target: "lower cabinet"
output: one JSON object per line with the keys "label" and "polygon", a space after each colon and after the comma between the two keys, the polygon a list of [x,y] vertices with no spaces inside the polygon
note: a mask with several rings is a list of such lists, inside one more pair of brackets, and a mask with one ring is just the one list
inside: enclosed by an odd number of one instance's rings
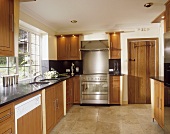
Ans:
{"label": "lower cabinet", "polygon": [[164,126],[164,84],[165,83],[161,82],[154,80],[154,118],[163,129]]}
{"label": "lower cabinet", "polygon": [[73,81],[74,77],[72,78],[70,78],[66,80],[66,112],[68,112],[68,110],[72,107],[73,103],[73,93],[74,85]]}
{"label": "lower cabinet", "polygon": [[16,133],[14,131],[14,108],[13,103],[6,105],[0,108],[0,134],[12,134]]}
{"label": "lower cabinet", "polygon": [[110,76],[110,104],[120,104],[120,76]]}
{"label": "lower cabinet", "polygon": [[51,131],[54,127],[60,120],[64,115],[64,110],[63,93],[63,83],[61,83],[63,82],[59,83],[50,87],[45,90],[45,98],[46,120],[46,130],[47,134],[51,132]]}
{"label": "lower cabinet", "polygon": [[[17,119],[17,125],[16,130],[17,128],[17,134],[42,134],[43,129],[42,122],[42,105],[39,105],[39,106],[30,111],[24,115]],[[37,92],[35,93],[18,100],[14,102],[15,105],[20,104],[23,102],[28,100],[39,94],[41,94],[41,92]],[[11,128],[10,132],[12,130]]]}
{"label": "lower cabinet", "polygon": [[74,96],[73,99],[74,97],[73,102],[75,104],[80,104],[80,77],[79,76],[75,76],[73,79],[74,88],[73,86],[74,92]]}

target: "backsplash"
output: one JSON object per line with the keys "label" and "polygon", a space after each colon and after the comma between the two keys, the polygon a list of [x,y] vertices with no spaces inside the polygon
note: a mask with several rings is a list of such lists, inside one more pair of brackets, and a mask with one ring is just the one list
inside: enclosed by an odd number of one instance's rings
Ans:
{"label": "backsplash", "polygon": [[51,68],[53,68],[59,72],[60,73],[66,73],[66,69],[71,69],[72,62],[73,64],[74,62],[75,67],[79,67],[77,68],[79,69],[77,73],[76,71],[75,74],[82,74],[83,72],[82,64],[82,60],[57,60],[59,61],[53,60],[43,60],[42,63],[42,73],[46,72],[47,71],[51,70]]}
{"label": "backsplash", "polygon": [[121,74],[121,60],[119,59],[109,59],[109,69],[113,69],[113,71],[109,71],[110,74],[116,74],[114,75],[118,74],[117,75],[120,74]]}
{"label": "backsplash", "polygon": [[[79,67],[79,72],[75,74],[83,74],[83,61],[81,60],[57,60],[59,61],[53,60],[42,60],[42,73],[43,73],[50,70],[52,68],[53,68],[59,72],[60,73],[66,73],[66,69],[71,69],[71,64],[74,63],[75,67]],[[111,69],[115,70],[115,71],[109,71],[110,75],[111,74],[117,73],[115,72],[116,70],[120,72],[118,73],[121,74],[121,60],[119,59],[109,59],[109,69]],[[117,63],[118,65],[118,70],[117,68]]]}

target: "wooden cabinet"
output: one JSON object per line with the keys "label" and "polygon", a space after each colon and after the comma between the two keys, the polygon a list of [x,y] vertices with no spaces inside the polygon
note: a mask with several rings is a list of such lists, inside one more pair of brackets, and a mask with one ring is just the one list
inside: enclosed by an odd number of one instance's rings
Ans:
{"label": "wooden cabinet", "polygon": [[110,34],[110,59],[120,59],[121,57],[121,53],[120,38],[120,33],[112,33],[114,34]]}
{"label": "wooden cabinet", "polygon": [[[1,0],[0,3],[0,15],[1,19],[0,28],[0,56],[14,56],[14,44],[17,45],[19,44],[15,44],[18,42],[18,34],[17,36],[19,29],[19,0]],[[15,41],[14,39],[15,36]]]}
{"label": "wooden cabinet", "polygon": [[66,112],[68,112],[68,110],[72,107],[73,103],[73,88],[74,90],[73,78],[70,78],[66,80]]}
{"label": "wooden cabinet", "polygon": [[110,76],[110,104],[120,104],[120,76]]}
{"label": "wooden cabinet", "polygon": [[55,86],[52,86],[48,88],[45,90],[45,99],[46,113],[46,129],[47,133],[51,133],[50,132],[53,128],[55,125],[55,97],[54,99],[55,95],[54,97]]}
{"label": "wooden cabinet", "polygon": [[[42,124],[42,106],[40,103],[40,105],[30,111],[24,115],[17,119],[17,134],[42,134],[43,127]],[[37,92],[35,93],[18,100],[14,102],[15,105],[23,103],[25,101],[29,101],[27,100],[31,99],[37,95],[40,95],[41,93],[42,92]],[[33,104],[35,103],[30,102]],[[27,103],[23,104],[26,105],[26,104]]]}
{"label": "wooden cabinet", "polygon": [[4,106],[0,108],[0,134],[10,134],[14,133],[14,108],[13,103],[11,103],[9,104]]}
{"label": "wooden cabinet", "polygon": [[58,36],[57,39],[57,59],[60,60],[80,60],[79,42],[79,36],[74,36],[68,35],[70,36]]}
{"label": "wooden cabinet", "polygon": [[169,1],[164,5],[166,5],[165,18],[165,23],[166,25],[165,24],[166,29],[165,32],[166,32],[170,31],[170,1]]}
{"label": "wooden cabinet", "polygon": [[156,81],[155,79],[154,84],[154,118],[163,129],[164,126],[164,83],[162,82]]}
{"label": "wooden cabinet", "polygon": [[50,87],[45,90],[45,98],[46,114],[46,132],[48,133],[52,132],[51,131],[54,127],[60,120],[64,115],[64,111],[63,94],[63,84],[61,83],[59,83]]}
{"label": "wooden cabinet", "polygon": [[64,115],[64,107],[63,92],[63,86],[62,82],[58,84],[56,84],[55,89],[56,87],[55,91],[56,101],[55,116],[56,114],[55,119],[55,124],[57,124],[61,119]]}
{"label": "wooden cabinet", "polygon": [[73,96],[74,100],[73,103],[76,104],[80,104],[80,77],[79,76],[75,76],[73,79],[74,88],[73,86],[74,94],[74,98]]}

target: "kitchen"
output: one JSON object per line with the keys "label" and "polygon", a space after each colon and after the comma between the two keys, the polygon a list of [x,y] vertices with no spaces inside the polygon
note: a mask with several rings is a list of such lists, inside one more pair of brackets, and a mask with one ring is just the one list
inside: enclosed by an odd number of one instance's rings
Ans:
{"label": "kitchen", "polygon": [[[163,62],[164,64],[163,42],[164,24],[164,20],[157,24],[139,25],[140,23],[137,25],[131,24],[124,25],[123,22],[115,22],[107,27],[106,22],[102,25],[106,25],[106,27],[103,31],[98,28],[100,27],[96,28],[98,26],[93,24],[83,29],[79,29],[82,27],[76,28],[76,24],[67,24],[76,29],[73,30],[68,28],[67,30],[63,29],[66,27],[57,28],[56,32],[51,29],[55,28],[49,28],[46,24],[40,23],[45,21],[40,17],[35,15],[38,15],[34,13],[30,16],[32,11],[28,9],[37,5],[34,3],[39,2],[38,0],[37,1],[21,3],[20,5],[21,9],[20,14],[20,23],[21,27],[28,27],[33,29],[35,26],[43,31],[43,39],[42,46],[43,44],[42,53],[43,53],[42,58],[42,72],[49,71],[52,67],[61,73],[65,73],[67,68],[69,73],[71,65],[73,61],[77,68],[77,74],[82,74],[83,72],[82,68],[83,64],[80,58],[81,56],[78,57],[78,60],[74,57],[77,53],[76,49],[69,57],[67,53],[63,54],[66,57],[62,57],[62,54],[64,51],[59,51],[59,44],[56,40],[56,35],[59,39],[61,36],[61,34],[65,36],[68,35],[68,39],[69,38],[76,42],[77,41],[70,37],[74,34],[77,38],[79,35],[79,46],[81,43],[81,41],[96,40],[108,40],[109,43],[112,39],[112,35],[117,34],[116,38],[113,37],[113,41],[120,41],[120,46],[112,50],[114,51],[113,56],[119,56],[118,61],[116,57],[116,63],[120,63],[121,67],[120,71],[122,75],[120,80],[119,80],[121,87],[118,87],[123,90],[115,96],[120,97],[120,102],[117,104],[128,104],[128,79],[127,81],[128,75],[128,63],[127,40],[132,38],[136,39],[141,38],[159,38],[159,75],[162,76],[164,75],[164,69]],[[153,7],[159,8],[159,9],[148,23],[154,20],[161,12],[165,10],[164,3],[165,5],[166,1],[162,2],[158,1],[153,1]],[[141,7],[145,9],[148,14],[152,8],[145,8],[143,5],[149,1],[141,2]],[[64,86],[68,84],[66,84],[63,80],[63,88],[68,88]],[[139,21],[145,17],[139,17]],[[15,51],[19,50],[17,49],[18,45],[15,45],[16,48]],[[62,61],[56,61],[61,57]],[[71,58],[67,61],[63,58]],[[77,83],[72,80],[71,80],[70,83]],[[68,94],[73,94],[70,90]],[[102,10],[102,3],[100,3],[101,8]],[[69,47],[70,50],[75,48]],[[71,19],[75,19],[70,17],[69,23]],[[87,5],[86,2],[82,4]],[[114,68],[112,65],[110,69]],[[47,14],[44,11],[43,14]],[[79,25],[79,19],[77,23]],[[113,62],[110,59],[109,62]],[[27,71],[23,72],[27,74]],[[44,89],[43,92],[47,92]],[[68,105],[65,102],[64,105]],[[72,107],[69,104],[68,107]],[[35,11],[36,9],[38,7],[35,7]],[[110,46],[112,44],[109,44],[109,48]],[[42,92],[42,97],[44,96]],[[57,101],[55,99],[55,104]],[[129,3],[127,2],[125,5]],[[69,41],[69,39],[65,41]],[[78,61],[74,61],[75,59]],[[42,3],[37,4],[38,5]],[[30,87],[25,87],[28,88]],[[62,93],[65,94],[67,93]],[[66,114],[66,109],[65,112]]]}

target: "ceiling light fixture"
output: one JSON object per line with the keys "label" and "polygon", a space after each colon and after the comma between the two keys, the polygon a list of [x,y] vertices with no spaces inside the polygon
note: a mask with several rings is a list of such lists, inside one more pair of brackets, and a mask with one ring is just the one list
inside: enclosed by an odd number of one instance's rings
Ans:
{"label": "ceiling light fixture", "polygon": [[145,5],[143,6],[148,8],[152,6],[154,4],[151,2],[149,3],[143,4]]}
{"label": "ceiling light fixture", "polygon": [[72,20],[71,23],[77,23],[77,20]]}
{"label": "ceiling light fixture", "polygon": [[164,16],[160,17],[163,19],[166,17]]}

